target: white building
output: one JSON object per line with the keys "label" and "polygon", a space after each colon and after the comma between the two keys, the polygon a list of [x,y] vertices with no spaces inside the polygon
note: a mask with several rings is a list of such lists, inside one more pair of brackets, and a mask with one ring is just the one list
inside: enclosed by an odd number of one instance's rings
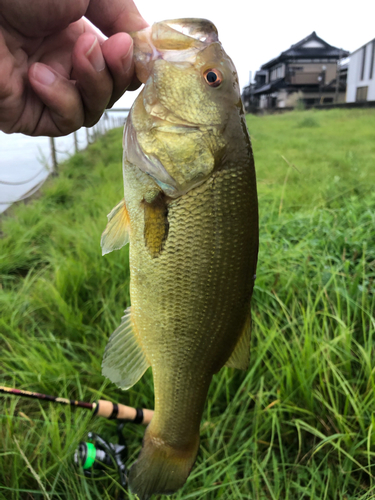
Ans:
{"label": "white building", "polygon": [[375,101],[375,39],[372,40],[351,54],[348,67],[347,86],[346,102],[352,102]]}

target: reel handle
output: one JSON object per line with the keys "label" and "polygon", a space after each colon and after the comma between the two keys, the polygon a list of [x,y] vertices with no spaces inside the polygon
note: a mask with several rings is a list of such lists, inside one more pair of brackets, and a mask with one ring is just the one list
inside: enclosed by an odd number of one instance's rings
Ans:
{"label": "reel handle", "polygon": [[126,420],[131,422],[140,424],[144,425],[148,425],[152,418],[154,411],[147,409],[143,409],[135,408],[120,404],[113,403],[109,401],[103,400],[98,400],[95,405],[94,415],[99,416],[110,419],[117,419]]}

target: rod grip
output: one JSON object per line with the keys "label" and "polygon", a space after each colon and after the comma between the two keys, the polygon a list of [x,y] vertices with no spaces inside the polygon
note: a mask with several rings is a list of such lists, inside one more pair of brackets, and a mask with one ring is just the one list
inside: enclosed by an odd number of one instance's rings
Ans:
{"label": "rod grip", "polygon": [[[115,405],[115,404],[109,401],[103,400],[99,400],[97,403],[97,408],[94,414],[108,419],[121,419],[143,424],[144,425],[148,425],[152,418],[154,412],[148,409],[138,410],[135,408],[120,404]],[[142,420],[138,420],[140,415],[141,415]]]}

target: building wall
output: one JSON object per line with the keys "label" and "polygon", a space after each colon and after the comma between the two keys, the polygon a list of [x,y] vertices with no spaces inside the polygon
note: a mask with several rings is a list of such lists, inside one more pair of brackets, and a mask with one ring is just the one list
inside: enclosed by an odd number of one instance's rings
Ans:
{"label": "building wall", "polygon": [[[288,67],[292,70],[295,68],[303,68],[301,69],[295,69],[295,77],[291,76],[292,80],[291,83],[302,84],[309,83],[309,76],[311,76],[311,83],[315,83],[318,84],[317,78],[323,70],[323,66],[325,66],[325,83],[332,81],[336,76],[337,67],[336,63],[289,63]],[[293,78],[297,79],[293,82]]]}
{"label": "building wall", "polygon": [[[318,77],[322,72],[325,66],[325,83],[328,83],[336,78],[337,64],[332,62],[328,63],[321,62],[315,63],[311,62],[307,63],[301,62],[290,62],[287,69],[291,69],[295,74],[289,78],[292,84],[318,84]],[[268,83],[280,78],[284,78],[286,75],[286,64],[278,64],[271,68],[268,73],[269,76],[266,83]]]}
{"label": "building wall", "polygon": [[269,99],[268,95],[261,95],[260,97],[259,106],[261,109],[265,109],[269,107]]}
{"label": "building wall", "polygon": [[[301,91],[290,93],[288,93],[284,88],[277,93],[277,101],[276,106],[277,108],[290,107],[295,107],[298,105],[298,101],[312,100],[313,98],[314,102],[310,104],[320,104],[335,103],[335,93],[329,92],[308,92],[308,93]],[[338,97],[338,103],[345,102],[345,92],[339,92]]]}
{"label": "building wall", "polygon": [[[371,62],[374,57],[375,59],[375,54],[373,50],[373,40],[350,55],[347,82],[347,93],[346,102],[356,102],[357,88],[362,87],[368,87],[367,94],[367,101],[375,100],[375,60],[373,60],[373,65],[372,78],[370,78]],[[364,70],[362,79],[363,56],[364,48],[366,46]]]}
{"label": "building wall", "polygon": [[284,89],[283,89],[278,92],[277,99],[277,103],[276,107],[279,108],[289,107],[293,107],[293,108],[297,106],[299,101],[303,98],[303,94],[301,91],[290,93],[289,93]]}

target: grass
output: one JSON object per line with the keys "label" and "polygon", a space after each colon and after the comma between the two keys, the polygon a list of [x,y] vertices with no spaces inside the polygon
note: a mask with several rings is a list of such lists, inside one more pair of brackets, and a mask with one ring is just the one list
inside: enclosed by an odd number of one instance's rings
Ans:
{"label": "grass", "polygon": [[[261,244],[253,306],[252,362],[247,374],[226,368],[214,377],[202,422],[200,455],[186,486],[172,498],[212,500],[315,499],[366,500],[375,498],[375,366],[374,362],[375,310],[375,140],[375,112],[371,110],[299,111],[281,115],[247,118],[256,160],[259,189]],[[0,384],[82,400],[108,399],[130,405],[153,407],[152,377],[150,373],[125,394],[102,377],[100,367],[103,350],[129,299],[129,274],[127,249],[101,258],[99,240],[106,223],[106,215],[122,196],[121,159],[121,130],[115,130],[61,166],[61,176],[48,182],[39,198],[13,207],[1,218],[0,261]],[[0,396],[0,498],[5,500],[26,499],[115,499],[120,491],[116,475],[110,471],[103,477],[88,480],[73,465],[73,453],[78,443],[92,430],[111,440],[117,435],[115,422],[91,419],[87,412],[19,398]],[[140,450],[143,430],[129,423],[125,430],[131,464]],[[125,498],[135,499],[124,491]]]}

